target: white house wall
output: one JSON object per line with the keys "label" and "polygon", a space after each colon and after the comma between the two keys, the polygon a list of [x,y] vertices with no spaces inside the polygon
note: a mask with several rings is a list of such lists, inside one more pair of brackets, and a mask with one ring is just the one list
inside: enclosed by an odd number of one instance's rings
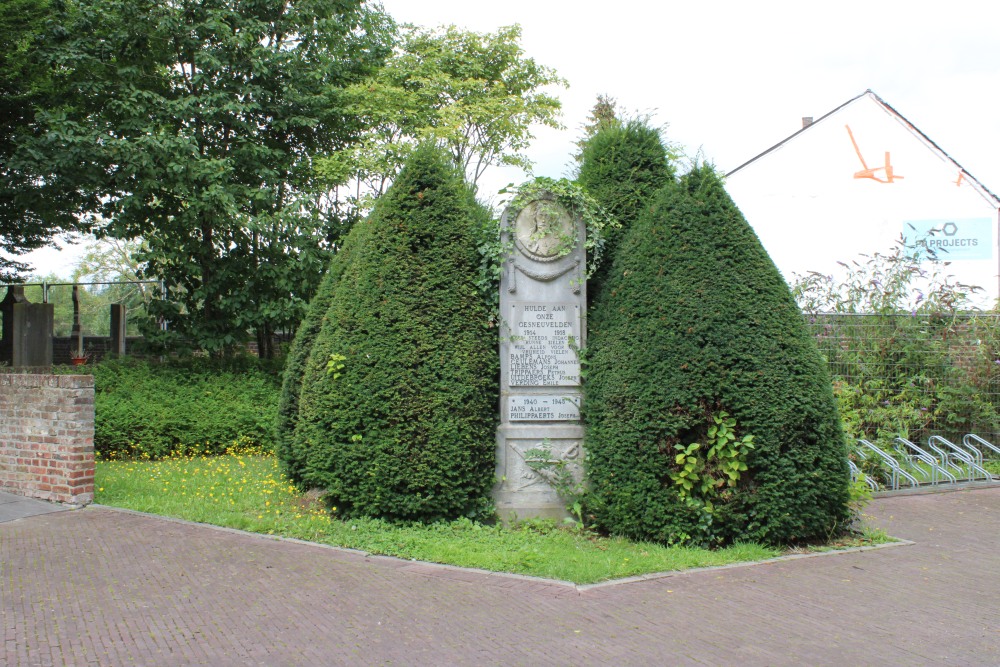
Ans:
{"label": "white house wall", "polygon": [[[863,96],[787,141],[783,145],[727,177],[727,189],[790,284],[809,271],[837,275],[842,269],[837,263],[859,259],[860,255],[891,252],[907,221],[959,221],[988,219],[988,229],[979,229],[979,237],[962,243],[989,246],[972,254],[986,254],[984,259],[951,259],[947,269],[958,281],[984,288],[975,305],[990,308],[998,297],[997,207],[965,177],[960,180],[958,167],[869,96]],[[864,168],[853,146],[848,126],[873,176],[887,181],[885,152],[895,175],[891,183],[853,176]]]}

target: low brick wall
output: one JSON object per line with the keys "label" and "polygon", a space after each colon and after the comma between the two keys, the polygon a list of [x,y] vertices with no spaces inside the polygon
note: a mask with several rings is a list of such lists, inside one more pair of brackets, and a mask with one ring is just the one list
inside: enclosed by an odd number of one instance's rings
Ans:
{"label": "low brick wall", "polygon": [[[93,364],[103,360],[108,354],[111,349],[111,338],[106,336],[84,336],[84,350],[88,355],[88,363]],[[53,337],[53,364],[64,365],[69,365],[71,357],[76,351],[76,340],[71,337]],[[131,351],[135,345],[144,341],[143,337],[126,337],[126,356],[132,356]]]}
{"label": "low brick wall", "polygon": [[71,504],[87,504],[93,501],[94,485],[94,377],[85,375],[57,375],[0,373],[0,490],[20,495]]}

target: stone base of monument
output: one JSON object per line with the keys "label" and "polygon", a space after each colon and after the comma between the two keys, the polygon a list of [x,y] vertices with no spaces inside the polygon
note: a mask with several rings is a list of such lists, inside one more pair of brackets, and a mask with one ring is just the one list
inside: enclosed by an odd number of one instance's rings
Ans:
{"label": "stone base of monument", "polygon": [[572,484],[577,484],[582,476],[583,444],[583,427],[579,425],[517,425],[505,424],[498,430],[497,445],[497,481],[493,495],[497,513],[504,522],[533,518],[551,518],[559,520],[572,517],[567,508],[568,499],[560,495],[559,483],[556,479],[560,470],[565,469],[571,477]]}

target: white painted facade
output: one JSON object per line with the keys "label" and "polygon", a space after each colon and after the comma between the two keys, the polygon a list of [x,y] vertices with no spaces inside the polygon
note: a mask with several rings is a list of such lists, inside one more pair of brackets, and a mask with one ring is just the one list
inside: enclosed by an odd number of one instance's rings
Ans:
{"label": "white painted facade", "polygon": [[950,263],[945,270],[959,281],[983,288],[974,305],[990,309],[1000,294],[1000,213],[1000,200],[914,126],[871,91],[866,91],[726,175],[726,188],[789,283],[810,271],[836,275],[843,270],[837,262],[851,262],[861,255],[888,254],[905,231],[936,229],[931,241],[939,246],[937,255]]}

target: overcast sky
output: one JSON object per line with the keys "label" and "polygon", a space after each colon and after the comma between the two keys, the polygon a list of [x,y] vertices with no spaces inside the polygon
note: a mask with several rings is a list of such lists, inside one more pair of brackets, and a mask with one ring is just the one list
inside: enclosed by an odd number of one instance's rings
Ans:
{"label": "overcast sky", "polygon": [[[574,142],[598,94],[608,94],[629,110],[653,113],[655,122],[668,124],[667,136],[692,156],[699,154],[726,172],[801,128],[802,116],[820,116],[870,88],[925,133],[994,193],[1000,193],[1000,3],[992,1],[932,3],[843,0],[833,3],[728,0],[673,2],[642,0],[382,0],[386,10],[399,21],[431,26],[450,24],[482,32],[518,22],[522,27],[525,54],[556,70],[570,86],[556,91],[564,106],[564,130],[539,129],[528,155],[535,161],[534,175],[567,176]],[[524,173],[494,169],[483,178],[480,193],[486,196],[508,182],[522,182]],[[68,273],[66,256],[39,264],[39,269]]]}
{"label": "overcast sky", "polygon": [[922,130],[993,192],[1000,192],[1000,23],[1000,4],[994,1],[934,3],[850,0],[826,3],[725,0],[705,2],[507,0],[487,2],[464,0],[382,0],[386,10],[399,21],[431,26],[453,24],[482,32],[513,23],[522,25],[524,52],[542,64],[553,67],[571,86],[558,94],[563,103],[565,131],[541,129],[529,153],[536,163],[535,175],[563,176],[582,126],[599,93],[609,94],[627,109],[654,112],[656,122],[669,124],[667,136],[693,155],[699,153],[726,172],[801,128],[802,116],[820,116],[870,88]]}

